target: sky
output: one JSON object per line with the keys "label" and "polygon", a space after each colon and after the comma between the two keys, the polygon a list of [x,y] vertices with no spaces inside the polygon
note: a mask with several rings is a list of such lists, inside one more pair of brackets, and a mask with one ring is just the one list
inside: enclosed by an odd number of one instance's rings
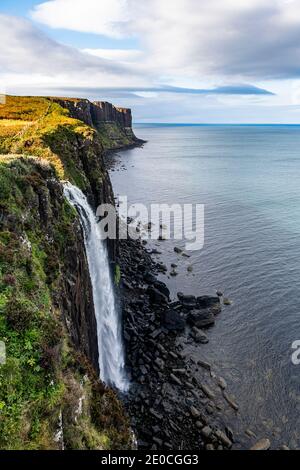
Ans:
{"label": "sky", "polygon": [[0,93],[27,95],[47,95],[79,97],[112,102],[116,105],[132,108],[135,122],[207,123],[300,123],[300,0],[183,0],[0,0]]}

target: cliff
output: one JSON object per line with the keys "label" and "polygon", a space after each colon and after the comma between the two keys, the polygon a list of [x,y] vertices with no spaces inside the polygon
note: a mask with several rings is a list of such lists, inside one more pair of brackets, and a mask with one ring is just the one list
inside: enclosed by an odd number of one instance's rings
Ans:
{"label": "cliff", "polygon": [[[91,286],[82,232],[77,214],[64,198],[62,181],[68,180],[82,189],[94,206],[102,202],[113,202],[113,193],[103,159],[105,148],[100,134],[94,126],[74,117],[71,110],[48,98],[7,97],[7,103],[0,106],[0,201],[0,339],[6,343],[7,363],[0,367],[0,449],[122,449],[130,447],[130,432],[127,418],[116,395],[98,380],[98,352],[95,317]],[[111,246],[112,256],[116,246]],[[82,104],[85,100],[73,100]]]}
{"label": "cliff", "polygon": [[143,141],[137,138],[134,133],[132,127],[132,114],[130,109],[117,107],[108,102],[99,101],[93,102],[87,100],[55,98],[51,98],[52,101],[67,109],[73,118],[81,120],[86,124],[96,129],[102,138],[102,142],[106,150],[116,149],[143,143]]}

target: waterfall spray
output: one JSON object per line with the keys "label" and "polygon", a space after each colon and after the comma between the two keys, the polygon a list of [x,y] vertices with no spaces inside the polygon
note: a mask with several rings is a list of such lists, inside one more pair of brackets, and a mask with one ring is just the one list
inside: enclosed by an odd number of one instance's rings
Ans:
{"label": "waterfall spray", "polygon": [[129,384],[125,374],[124,359],[124,353],[120,313],[117,307],[110,271],[107,250],[105,244],[101,239],[99,231],[99,227],[96,221],[96,217],[85,196],[79,188],[67,183],[64,188],[65,195],[71,204],[78,212],[83,230],[86,250],[93,291],[93,296],[97,325],[100,377],[102,381],[108,385],[114,386],[123,392],[129,389]]}

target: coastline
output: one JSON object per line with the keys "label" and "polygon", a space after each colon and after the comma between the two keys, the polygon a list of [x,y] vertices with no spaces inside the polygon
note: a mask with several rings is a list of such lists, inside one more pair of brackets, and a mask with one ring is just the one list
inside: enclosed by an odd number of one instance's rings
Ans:
{"label": "coastline", "polygon": [[[144,241],[119,240],[119,262],[122,274],[120,294],[123,311],[124,334],[126,349],[126,363],[131,375],[132,384],[128,397],[123,398],[133,428],[138,440],[138,449],[145,450],[230,450],[237,450],[257,448],[266,450],[271,448],[271,442],[263,435],[255,434],[245,423],[237,400],[232,394],[223,377],[218,376],[213,365],[190,354],[186,345],[192,344],[199,352],[201,359],[201,349],[208,341],[206,333],[217,321],[222,309],[220,297],[180,295],[172,299],[167,285],[157,277],[165,272],[165,268]],[[112,172],[122,168],[122,158],[114,159]]]}

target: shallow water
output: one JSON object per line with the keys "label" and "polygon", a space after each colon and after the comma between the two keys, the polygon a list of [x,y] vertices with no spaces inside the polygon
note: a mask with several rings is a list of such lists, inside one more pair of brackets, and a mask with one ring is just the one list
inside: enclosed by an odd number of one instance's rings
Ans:
{"label": "shallow water", "polygon": [[[143,147],[119,153],[120,161],[127,169],[111,172],[115,193],[128,196],[130,203],[205,203],[205,245],[201,251],[192,252],[190,260],[174,253],[174,245],[184,247],[184,242],[156,242],[163,254],[159,258],[170,268],[171,263],[177,263],[179,275],[175,278],[163,278],[170,284],[174,297],[177,291],[193,294],[214,294],[218,288],[234,302],[232,306],[224,308],[213,329],[209,331],[210,343],[195,347],[191,352],[209,360],[228,383],[240,406],[240,427],[253,429],[259,437],[270,437],[273,444],[286,444],[293,448],[300,447],[300,367],[291,364],[292,342],[300,339],[300,308],[298,304],[300,283],[300,126],[162,126],[149,124],[136,126],[136,134],[149,142]],[[192,274],[186,271],[191,264],[193,268]]]}

